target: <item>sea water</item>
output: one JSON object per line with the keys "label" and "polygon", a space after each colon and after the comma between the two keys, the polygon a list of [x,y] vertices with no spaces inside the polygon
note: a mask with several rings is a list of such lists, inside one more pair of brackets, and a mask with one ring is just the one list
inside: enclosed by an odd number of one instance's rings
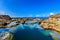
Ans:
{"label": "sea water", "polygon": [[[36,24],[32,25],[27,24],[29,25],[24,24],[26,25],[19,25],[16,31],[13,36],[14,36],[13,39],[14,40],[53,40],[51,36],[48,31],[45,30],[40,27],[37,27],[40,25]],[[22,29],[22,30],[21,31],[21,29]]]}
{"label": "sea water", "polygon": [[[0,36],[2,34],[4,34],[4,32],[8,32],[13,35],[13,40],[53,40],[52,36],[50,35],[50,31],[47,31],[40,27],[40,25],[36,24],[34,24],[32,25],[27,22],[27,23],[23,25],[24,24],[21,24],[17,26],[15,26],[11,28],[0,28],[0,34],[1,32]],[[44,18],[43,17],[43,19],[44,19]],[[34,21],[35,23],[35,20]]]}

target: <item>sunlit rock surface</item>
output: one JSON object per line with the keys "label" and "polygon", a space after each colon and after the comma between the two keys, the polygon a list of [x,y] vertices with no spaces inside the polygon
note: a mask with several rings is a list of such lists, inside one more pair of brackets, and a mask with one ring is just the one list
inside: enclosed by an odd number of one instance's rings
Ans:
{"label": "sunlit rock surface", "polygon": [[3,27],[1,28],[7,27],[5,26],[11,22],[11,17],[7,15],[0,15],[0,28]]}
{"label": "sunlit rock surface", "polygon": [[57,15],[50,15],[48,19],[43,20],[41,23],[41,27],[48,30],[57,31],[55,32],[60,33],[60,14],[55,14]]}

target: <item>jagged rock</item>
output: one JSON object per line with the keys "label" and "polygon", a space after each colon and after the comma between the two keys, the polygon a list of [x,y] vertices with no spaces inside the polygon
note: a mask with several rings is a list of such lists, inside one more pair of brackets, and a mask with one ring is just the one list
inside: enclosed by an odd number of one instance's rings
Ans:
{"label": "jagged rock", "polygon": [[57,32],[60,33],[60,14],[55,14],[57,15],[50,15],[48,19],[43,20],[41,23],[41,27],[48,30],[52,30]]}
{"label": "jagged rock", "polygon": [[6,15],[0,15],[0,27],[4,27],[6,25],[11,22],[11,20],[10,16]]}
{"label": "jagged rock", "polygon": [[6,15],[0,15],[0,19],[5,19],[10,20],[12,18],[10,16]]}

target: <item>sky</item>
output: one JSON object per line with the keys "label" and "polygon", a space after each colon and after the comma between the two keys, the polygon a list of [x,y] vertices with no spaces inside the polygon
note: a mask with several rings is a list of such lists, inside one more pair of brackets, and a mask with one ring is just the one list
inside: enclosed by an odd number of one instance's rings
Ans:
{"label": "sky", "polygon": [[5,14],[9,15],[13,17],[24,17],[22,16],[27,17],[45,17],[49,16],[50,13],[54,13],[55,14],[60,13],[60,0],[0,0],[0,14]]}

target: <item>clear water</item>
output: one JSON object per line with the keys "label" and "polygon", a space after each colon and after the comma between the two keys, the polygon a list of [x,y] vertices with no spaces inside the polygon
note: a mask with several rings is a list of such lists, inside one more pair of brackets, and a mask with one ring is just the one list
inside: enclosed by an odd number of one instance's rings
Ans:
{"label": "clear water", "polygon": [[[36,24],[30,25],[27,21],[27,23],[23,25],[21,24],[17,26],[10,28],[0,28],[0,35],[4,33],[4,32],[8,32],[12,34],[13,34],[13,40],[53,40],[53,39],[50,34],[50,31],[47,31],[40,27],[40,25]],[[43,17],[43,19],[44,19],[44,18]],[[34,21],[35,23],[35,20]]]}
{"label": "clear water", "polygon": [[41,28],[37,27],[40,26],[38,24],[32,25],[27,24],[29,25],[26,25],[22,26],[24,25],[19,25],[17,28],[16,32],[14,34],[13,40],[53,40],[50,34],[49,35],[49,31],[44,30],[40,27]]}

